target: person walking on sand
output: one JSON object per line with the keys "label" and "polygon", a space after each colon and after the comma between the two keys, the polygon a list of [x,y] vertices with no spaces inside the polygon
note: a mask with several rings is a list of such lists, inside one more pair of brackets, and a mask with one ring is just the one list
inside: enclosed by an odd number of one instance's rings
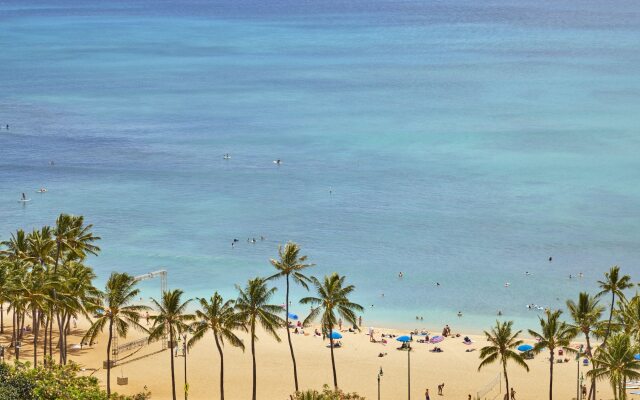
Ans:
{"label": "person walking on sand", "polygon": [[516,392],[515,392],[514,388],[511,388],[510,394],[511,396],[511,400],[515,400],[516,399],[515,396]]}
{"label": "person walking on sand", "polygon": [[438,395],[442,396],[443,394],[443,389],[445,385],[443,382],[441,385],[438,385]]}
{"label": "person walking on sand", "polygon": [[430,397],[429,393],[429,389],[427,388],[425,392],[425,400],[431,400]]}

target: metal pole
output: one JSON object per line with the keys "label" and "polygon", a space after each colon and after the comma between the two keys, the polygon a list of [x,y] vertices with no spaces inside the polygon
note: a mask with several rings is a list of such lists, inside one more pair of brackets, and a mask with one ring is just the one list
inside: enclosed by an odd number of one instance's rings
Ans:
{"label": "metal pole", "polygon": [[184,341],[183,345],[184,357],[184,373],[185,377],[184,396],[185,400],[189,399],[188,398],[188,391],[187,370],[187,334],[184,334]]}
{"label": "metal pole", "polygon": [[579,349],[578,347],[577,360],[577,395],[576,400],[580,400],[581,398],[581,394],[580,373],[580,356],[582,352],[584,346],[580,345]]}
{"label": "metal pole", "polygon": [[580,376],[580,358],[578,354],[577,363],[577,393],[576,400],[580,400],[581,392],[580,382],[579,378]]}
{"label": "metal pole", "polygon": [[411,398],[410,379],[410,356],[411,348],[409,344],[408,355],[408,400],[412,399]]}

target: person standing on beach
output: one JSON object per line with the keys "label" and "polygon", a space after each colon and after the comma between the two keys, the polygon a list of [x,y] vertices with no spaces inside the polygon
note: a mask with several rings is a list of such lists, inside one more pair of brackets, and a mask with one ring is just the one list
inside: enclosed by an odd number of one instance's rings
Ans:
{"label": "person standing on beach", "polygon": [[516,399],[515,396],[516,392],[515,392],[514,388],[511,388],[510,395],[511,393],[511,400],[515,400]]}
{"label": "person standing on beach", "polygon": [[429,389],[427,388],[425,392],[425,400],[430,400]]}

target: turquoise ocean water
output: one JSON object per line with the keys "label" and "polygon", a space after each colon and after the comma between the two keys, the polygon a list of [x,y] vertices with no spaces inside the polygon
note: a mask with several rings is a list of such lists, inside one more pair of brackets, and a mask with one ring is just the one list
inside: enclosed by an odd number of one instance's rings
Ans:
{"label": "turquoise ocean water", "polygon": [[[233,296],[235,283],[271,272],[268,260],[287,239],[299,242],[316,266],[314,274],[341,271],[358,288],[356,300],[366,306],[365,321],[411,327],[446,323],[478,329],[491,324],[498,308],[525,327],[537,316],[524,305],[559,306],[582,290],[592,290],[604,270],[615,263],[640,280],[640,3],[636,1],[573,0],[407,1],[251,1],[1,1],[0,6],[0,123],[11,127],[0,131],[0,235],[53,222],[59,212],[83,214],[103,239],[101,256],[90,259],[102,282],[113,269],[138,274],[164,267],[169,271],[169,286],[183,288],[192,296],[206,296],[216,289]],[[157,296],[158,282],[144,282],[144,296]],[[33,200],[24,206],[17,201],[23,191]],[[42,185],[50,190],[42,196],[34,192]],[[581,271],[584,279],[568,279]]]}

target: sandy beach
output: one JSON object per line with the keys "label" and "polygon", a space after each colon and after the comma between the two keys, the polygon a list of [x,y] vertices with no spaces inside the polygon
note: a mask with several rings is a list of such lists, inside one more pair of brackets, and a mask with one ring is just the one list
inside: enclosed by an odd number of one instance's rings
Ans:
{"label": "sandy beach", "polygon": [[[468,335],[474,341],[472,345],[463,344],[462,337],[467,336],[466,332],[457,332],[454,325],[452,334],[461,333],[461,337],[446,338],[439,346],[444,352],[438,353],[429,352],[436,345],[413,342],[411,356],[411,399],[424,399],[425,388],[429,388],[432,398],[466,400],[470,393],[475,400],[476,392],[499,374],[501,368],[496,364],[478,372],[478,350],[486,343],[480,335]],[[369,342],[368,328],[364,327],[359,333],[343,332],[342,347],[335,350],[339,386],[346,391],[355,391],[369,399],[377,399],[377,372],[382,366],[381,399],[403,399],[407,397],[407,351],[396,350],[401,344],[389,337],[387,345]],[[170,399],[171,391],[169,350],[162,350],[161,342],[123,352],[119,365],[112,370],[112,389],[122,394],[131,394],[142,391],[145,386],[151,391],[153,399]],[[271,400],[286,400],[293,391],[292,367],[284,330],[280,330],[282,343],[260,333],[256,346],[258,367],[258,398]],[[327,340],[313,336],[313,328],[305,330],[311,335],[292,334],[298,365],[300,387],[320,389],[323,384],[332,382],[330,354]],[[213,339],[210,335],[194,346],[188,354],[187,363],[190,399],[219,399],[219,362]],[[516,399],[534,400],[547,398],[549,369],[546,352],[528,361],[530,372],[512,365],[509,369],[509,378],[516,391]],[[225,350],[225,392],[228,399],[245,399],[251,397],[251,356],[248,346],[246,352],[227,346]],[[101,368],[105,359],[106,335],[102,334],[91,348],[69,350],[70,359],[82,366],[84,374],[97,376],[104,386],[107,371]],[[577,368],[574,356],[568,356],[569,363],[555,364],[554,399],[575,399]],[[181,350],[175,360],[178,398],[184,398],[184,358]],[[87,325],[87,321],[80,321],[69,340],[69,347],[77,347]],[[612,395],[607,382],[602,382],[598,387],[598,399],[611,399]],[[375,338],[380,339],[380,333],[401,335],[409,332],[375,327]],[[33,350],[27,343],[27,334],[21,354],[21,360],[31,360]],[[132,331],[128,338],[119,340],[120,345],[144,337],[144,333]],[[6,321],[3,343],[9,342],[11,330]],[[116,377],[128,377],[128,386],[117,385]],[[437,385],[445,383],[442,397],[437,395]],[[441,333],[439,329],[430,331],[431,335]],[[248,335],[240,335],[247,344]],[[7,356],[12,359],[14,354],[10,351]],[[638,395],[629,399],[640,399]]]}

